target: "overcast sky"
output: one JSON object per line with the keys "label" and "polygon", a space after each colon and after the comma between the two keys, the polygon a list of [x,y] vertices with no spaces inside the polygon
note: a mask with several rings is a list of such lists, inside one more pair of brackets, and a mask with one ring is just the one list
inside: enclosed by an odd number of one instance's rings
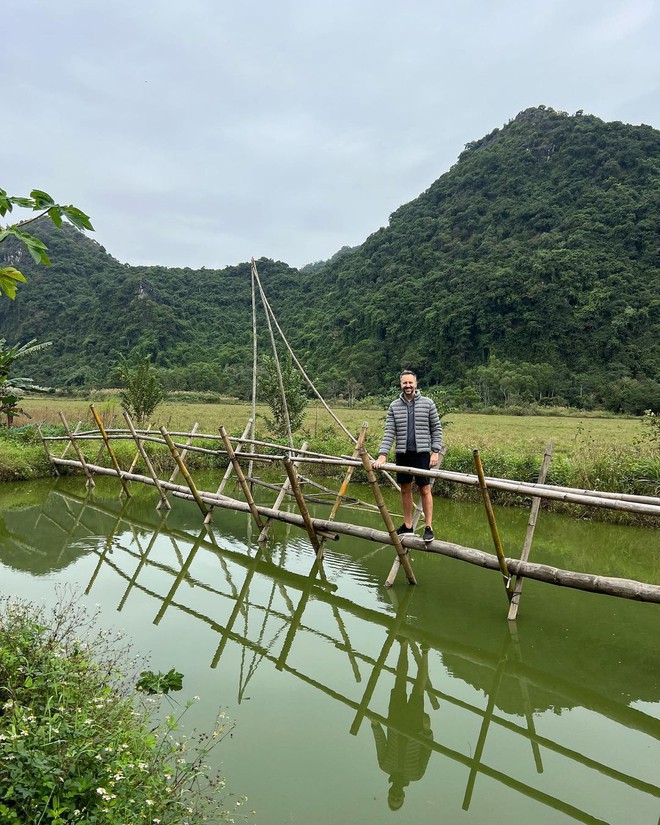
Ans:
{"label": "overcast sky", "polygon": [[215,268],[264,256],[298,266],[332,256],[341,246],[361,244],[398,206],[415,198],[455,163],[465,144],[505,124],[521,110],[542,104],[571,113],[579,109],[604,119],[660,127],[660,0],[232,0],[4,0],[2,7],[2,163],[0,187],[17,196],[42,187],[62,203],[73,203],[91,216],[97,240],[122,263]]}

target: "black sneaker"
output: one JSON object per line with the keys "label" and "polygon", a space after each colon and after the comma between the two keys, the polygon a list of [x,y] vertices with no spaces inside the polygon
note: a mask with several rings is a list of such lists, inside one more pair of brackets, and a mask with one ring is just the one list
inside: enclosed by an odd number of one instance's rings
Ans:
{"label": "black sneaker", "polygon": [[398,535],[401,535],[410,534],[414,533],[414,531],[412,527],[407,527],[404,522],[396,531]]}
{"label": "black sneaker", "polygon": [[434,533],[431,527],[426,526],[424,530],[423,537],[424,542],[429,543],[434,540]]}

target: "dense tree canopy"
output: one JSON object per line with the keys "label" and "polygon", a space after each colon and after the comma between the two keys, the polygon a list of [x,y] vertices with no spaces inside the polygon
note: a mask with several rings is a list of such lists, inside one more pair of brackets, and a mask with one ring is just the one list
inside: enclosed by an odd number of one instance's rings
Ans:
{"label": "dense tree canopy", "polygon": [[[331,394],[378,393],[393,385],[402,366],[416,367],[423,385],[450,388],[459,403],[563,402],[636,412],[660,405],[659,360],[660,248],[657,229],[660,212],[660,132],[649,127],[610,123],[580,113],[570,116],[542,107],[524,111],[505,126],[468,145],[455,165],[418,198],[394,211],[388,224],[359,246],[299,270],[265,259],[257,262],[268,297],[299,358],[322,389]],[[48,245],[53,265],[46,276],[35,269],[14,302],[0,303],[0,329],[8,339],[50,338],[54,347],[34,359],[34,371],[42,383],[77,386],[108,383],[116,353],[150,355],[167,388],[212,389],[243,397],[249,393],[251,364],[249,263],[216,271],[121,265],[95,243],[66,227],[39,226],[35,231]]]}

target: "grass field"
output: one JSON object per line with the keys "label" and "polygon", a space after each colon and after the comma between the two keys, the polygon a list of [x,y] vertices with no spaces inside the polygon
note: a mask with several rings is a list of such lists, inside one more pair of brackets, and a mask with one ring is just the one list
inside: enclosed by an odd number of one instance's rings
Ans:
{"label": "grass field", "polygon": [[[643,428],[639,419],[621,418],[514,416],[456,413],[449,415],[444,423],[444,441],[449,446],[511,452],[537,452],[542,456],[548,441],[553,443],[555,454],[570,457],[577,457],[586,452],[610,450],[614,447],[632,447],[643,440]],[[190,430],[197,421],[201,432],[214,433],[222,425],[230,432],[242,431],[250,414],[250,404],[207,404],[165,403],[158,408],[155,415],[156,423],[174,431]],[[35,422],[61,424],[59,413],[63,412],[73,427],[80,419],[91,426],[93,422],[88,402],[71,399],[35,398],[25,402]],[[350,431],[357,435],[363,422],[368,422],[371,446],[381,439],[385,417],[385,410],[340,408],[334,411]],[[310,404],[303,429],[314,438],[333,432],[340,436],[340,429],[321,405]],[[94,404],[106,426],[124,426],[119,402],[115,399]],[[264,421],[258,416],[268,412],[266,407],[257,407],[257,429],[267,436]],[[23,419],[17,419],[17,426],[27,422]]]}
{"label": "grass field", "polygon": [[[444,441],[448,448],[443,464],[444,469],[465,473],[474,473],[473,449],[478,447],[487,475],[523,481],[536,481],[547,443],[553,443],[553,456],[548,477],[548,483],[583,489],[596,489],[660,496],[660,451],[640,419],[622,418],[600,418],[587,414],[581,417],[483,415],[485,414],[449,414],[444,430]],[[154,417],[155,426],[163,425],[171,432],[189,432],[196,421],[200,431],[215,434],[222,425],[232,435],[241,435],[250,414],[249,404],[169,402],[158,408]],[[0,430],[0,482],[50,475],[52,469],[34,429],[20,430],[26,419],[18,419],[13,430]],[[297,434],[298,445],[305,437],[311,450],[333,455],[349,454],[353,447],[323,406],[312,403],[308,410],[302,433]],[[60,412],[64,413],[72,429],[80,420],[89,428],[95,428],[87,401],[71,399],[35,398],[24,400],[35,422],[61,426]],[[363,421],[369,424],[367,448],[373,455],[377,452],[382,435],[385,417],[385,410],[337,408],[337,415],[351,433],[357,435]],[[126,428],[119,403],[113,396],[94,402],[105,426]],[[457,499],[478,496],[478,490],[440,480],[434,490],[440,495]],[[273,441],[262,418],[267,408],[257,407],[257,438]],[[115,447],[123,462],[130,464],[136,447],[124,441]],[[172,461],[166,448],[154,449],[153,459],[165,466]],[[500,503],[516,503],[511,494],[494,492],[493,499]],[[188,460],[199,467],[209,460],[193,452]],[[316,471],[341,475],[342,470],[316,467]],[[89,441],[90,459],[98,453],[98,445]],[[353,475],[356,480],[366,480],[361,469]],[[109,462],[106,455],[100,462]],[[563,509],[558,504],[551,509]]]}

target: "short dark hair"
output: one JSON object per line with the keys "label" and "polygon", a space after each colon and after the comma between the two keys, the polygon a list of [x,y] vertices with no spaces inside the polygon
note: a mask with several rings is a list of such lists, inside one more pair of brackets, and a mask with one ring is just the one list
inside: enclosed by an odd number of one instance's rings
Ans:
{"label": "short dark hair", "polygon": [[403,369],[401,373],[400,374],[400,379],[405,375],[410,374],[408,375],[412,375],[416,380],[417,378],[417,374],[411,369]]}

